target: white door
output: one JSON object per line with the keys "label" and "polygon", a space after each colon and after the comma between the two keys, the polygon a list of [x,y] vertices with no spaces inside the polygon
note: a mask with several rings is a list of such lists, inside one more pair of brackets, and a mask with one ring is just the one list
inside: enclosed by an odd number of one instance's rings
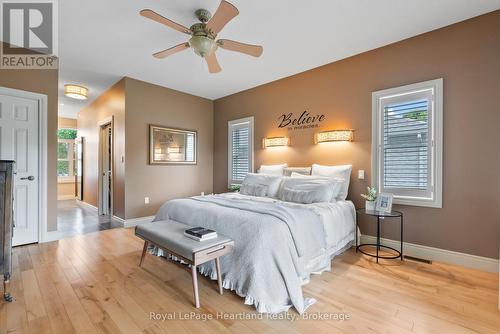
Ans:
{"label": "white door", "polygon": [[38,242],[39,214],[39,173],[39,140],[38,133],[39,111],[38,101],[9,95],[0,95],[0,160],[15,160],[14,171],[14,225],[13,246]]}

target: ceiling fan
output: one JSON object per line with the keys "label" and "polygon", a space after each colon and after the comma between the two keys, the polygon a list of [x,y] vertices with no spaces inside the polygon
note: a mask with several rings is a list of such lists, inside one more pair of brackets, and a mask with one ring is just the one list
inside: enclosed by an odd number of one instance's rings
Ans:
{"label": "ceiling fan", "polygon": [[181,51],[192,48],[195,53],[205,59],[210,73],[216,73],[222,70],[217,60],[215,52],[219,47],[228,50],[247,54],[256,57],[260,57],[263,51],[263,46],[246,44],[226,39],[220,39],[216,40],[217,35],[229,21],[239,14],[238,8],[226,1],[222,0],[218,8],[213,17],[209,11],[205,9],[199,9],[195,11],[195,15],[199,19],[200,23],[195,23],[189,28],[170,20],[150,9],[145,9],[140,11],[140,15],[165,25],[171,28],[191,36],[188,42],[180,44],[162,51],[153,54],[154,57],[161,59]]}

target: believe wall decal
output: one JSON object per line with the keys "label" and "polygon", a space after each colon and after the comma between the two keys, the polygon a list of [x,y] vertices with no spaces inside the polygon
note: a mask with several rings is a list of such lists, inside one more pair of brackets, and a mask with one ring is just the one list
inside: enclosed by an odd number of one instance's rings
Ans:
{"label": "believe wall decal", "polygon": [[299,130],[304,129],[315,128],[319,127],[320,123],[325,120],[325,115],[322,114],[320,115],[311,116],[308,111],[303,111],[299,117],[294,117],[293,113],[284,114],[279,117],[278,120],[279,121],[278,128],[283,128],[288,127],[288,130]]}

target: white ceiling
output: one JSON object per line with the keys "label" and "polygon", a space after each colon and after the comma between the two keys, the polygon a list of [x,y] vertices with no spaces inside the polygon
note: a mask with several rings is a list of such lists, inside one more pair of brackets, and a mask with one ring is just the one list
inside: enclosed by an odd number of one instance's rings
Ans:
{"label": "white ceiling", "polygon": [[[217,74],[209,74],[204,61],[189,50],[185,51],[162,60],[154,59],[151,54],[186,41],[188,36],[140,16],[139,11],[144,8],[150,8],[171,19],[188,27],[196,21],[194,11],[200,7],[215,12],[220,0],[136,0],[132,1],[116,0],[59,0],[60,99],[60,116],[75,118],[78,111],[121,77],[127,76],[210,99],[215,99],[266,83],[448,25],[500,8],[500,0],[424,0],[412,1],[390,0],[322,0],[309,1],[289,0],[230,0],[241,12],[221,32],[218,38],[226,38],[248,43],[264,45],[264,54],[258,58],[219,49],[217,55],[223,71]],[[65,83],[76,83],[89,87],[90,100],[82,102],[67,98],[62,94]]]}

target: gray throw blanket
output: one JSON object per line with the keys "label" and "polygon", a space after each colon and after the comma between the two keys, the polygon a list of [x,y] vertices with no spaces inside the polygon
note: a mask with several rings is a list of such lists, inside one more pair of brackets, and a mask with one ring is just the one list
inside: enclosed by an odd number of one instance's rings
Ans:
{"label": "gray throw blanket", "polygon": [[[276,313],[285,311],[292,306],[300,313],[316,301],[311,298],[304,298],[302,294],[301,281],[309,276],[305,264],[311,259],[325,252],[325,230],[320,218],[313,210],[306,207],[272,200],[257,200],[242,196],[234,197],[222,195],[207,196],[173,200],[167,202],[161,207],[156,216],[155,221],[171,219],[188,225],[206,227],[212,229],[233,239],[236,247],[233,252],[221,258],[223,284],[224,288],[233,290],[239,295],[245,298],[245,304],[255,305],[258,312]],[[201,273],[216,279],[215,267],[212,262],[200,266]]]}

